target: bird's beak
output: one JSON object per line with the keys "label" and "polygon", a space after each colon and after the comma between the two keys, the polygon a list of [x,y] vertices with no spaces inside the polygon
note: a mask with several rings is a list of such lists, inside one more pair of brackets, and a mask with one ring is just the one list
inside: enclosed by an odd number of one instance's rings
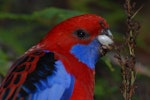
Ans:
{"label": "bird's beak", "polygon": [[113,44],[114,44],[113,40],[113,36],[110,30],[109,29],[105,29],[101,31],[100,35],[98,35],[97,39],[100,43],[102,46],[100,48],[100,53],[103,55],[105,55],[105,53],[113,48]]}

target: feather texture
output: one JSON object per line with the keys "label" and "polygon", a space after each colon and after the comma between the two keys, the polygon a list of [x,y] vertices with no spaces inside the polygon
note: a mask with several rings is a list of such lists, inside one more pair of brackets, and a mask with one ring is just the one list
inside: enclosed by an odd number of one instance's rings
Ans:
{"label": "feather texture", "polygon": [[74,79],[71,75],[67,73],[61,61],[57,61],[54,57],[54,53],[50,52],[45,52],[45,50],[39,50],[41,51],[36,51],[29,54],[27,54],[20,58],[12,67],[12,68],[9,73],[12,73],[10,74],[9,74],[4,82],[6,84],[2,84],[0,91],[0,100],[9,100],[9,99],[13,100],[20,99],[39,100],[62,100],[60,99],[65,100],[69,99],[73,90]]}
{"label": "feather texture", "polygon": [[0,90],[0,100],[93,100],[94,94],[94,85],[95,65],[98,59],[102,55],[100,51],[104,50],[101,48],[107,49],[107,45],[108,46],[113,43],[110,32],[108,29],[109,27],[106,21],[102,17],[92,14],[86,14],[84,15],[76,16],[68,19],[55,26],[38,44],[34,46],[30,49],[12,65],[6,77],[1,85]]}

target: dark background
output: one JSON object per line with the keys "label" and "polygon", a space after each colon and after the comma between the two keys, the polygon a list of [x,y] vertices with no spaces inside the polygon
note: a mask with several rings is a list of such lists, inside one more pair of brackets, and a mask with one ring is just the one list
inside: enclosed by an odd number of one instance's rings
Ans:
{"label": "dark background", "polygon": [[[125,20],[126,22],[126,17],[125,13],[123,9],[124,0],[0,0],[0,70],[1,78],[6,75],[7,70],[14,60],[39,41],[53,26],[67,18],[77,15],[88,13],[92,13],[100,15],[106,19],[109,24],[116,41],[120,44],[124,38],[124,35],[126,31],[126,27]],[[135,18],[137,20],[140,22],[141,26],[140,32],[137,38],[136,58],[137,62],[136,68],[138,72],[137,75],[137,79],[135,83],[136,88],[135,93],[133,100],[150,100],[150,45],[149,47],[150,41],[150,11],[150,5],[148,0],[134,0],[131,2],[136,2],[136,9],[138,9],[141,5],[145,5]],[[120,68],[117,64],[114,57],[114,52],[111,52],[101,59],[98,63],[96,69],[96,75],[95,100],[123,100],[120,90],[121,78],[121,73]]]}

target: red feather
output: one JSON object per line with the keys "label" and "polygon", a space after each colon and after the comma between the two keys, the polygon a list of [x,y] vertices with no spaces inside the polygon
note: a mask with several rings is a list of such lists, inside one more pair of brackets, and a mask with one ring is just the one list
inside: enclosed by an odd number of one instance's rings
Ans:
{"label": "red feather", "polygon": [[6,77],[1,86],[0,91],[0,100],[4,100],[1,98],[8,93],[7,98],[6,96],[5,100],[13,99],[11,100],[16,100],[16,98],[18,94],[19,90],[20,92],[20,87],[24,82],[26,79],[27,75],[28,75],[34,71],[36,67],[37,61],[38,61],[40,57],[44,55],[44,52],[38,51],[36,52],[30,52],[30,53],[25,55],[20,58],[13,64]]}
{"label": "red feather", "polygon": [[[98,22],[103,21],[105,28],[109,27],[105,20],[102,18],[96,15],[90,14],[84,14],[86,15],[77,16],[69,19],[59,24],[50,31],[49,32],[46,36],[46,37],[41,40],[38,44],[34,46],[25,53],[25,55],[18,60],[16,62],[11,68],[8,74],[3,82],[1,87],[0,90],[0,99],[2,99],[2,95],[8,91],[9,91],[9,93],[6,99],[10,98],[13,96],[15,98],[17,94],[20,89],[20,85],[24,82],[28,74],[34,71],[36,66],[36,64],[39,59],[43,54],[41,51],[38,55],[33,53],[36,50],[42,49],[43,50],[48,50],[54,53],[55,53],[55,58],[61,60],[63,63],[68,73],[72,74],[75,78],[75,84],[72,96],[71,95],[71,100],[93,100],[94,92],[94,76],[95,72],[94,69],[91,69],[87,67],[87,65],[79,61],[75,56],[70,53],[71,48],[76,44],[87,44],[91,42],[94,38],[98,36],[101,32],[103,28]],[[91,38],[83,39],[79,39],[72,33],[77,30],[82,29],[87,31],[89,33],[90,37]],[[30,55],[30,57],[24,62],[26,55]],[[31,64],[30,60],[32,60],[33,57],[34,59]],[[27,66],[24,69],[23,66]],[[19,81],[17,80],[18,78],[16,77],[19,77]],[[15,85],[14,82],[18,82]]]}
{"label": "red feather", "polygon": [[[91,42],[102,30],[103,29],[99,22],[102,21],[107,29],[109,27],[105,20],[101,17],[96,15],[90,14],[84,14],[86,15],[78,16],[74,17],[67,20],[59,24],[50,31],[47,35],[38,45],[42,47],[39,48],[45,48],[51,51],[55,52],[56,56],[57,59],[61,59],[63,62],[65,66],[67,71],[75,76],[76,80],[75,82],[75,86],[71,100],[93,100],[94,94],[94,80],[95,70],[93,70],[89,69],[86,65],[81,62],[71,54],[70,55],[70,50],[73,45],[78,44],[87,44]],[[81,28],[87,31],[91,36],[89,39],[84,40],[80,40],[78,39],[74,36],[72,34],[75,30],[79,29]]]}

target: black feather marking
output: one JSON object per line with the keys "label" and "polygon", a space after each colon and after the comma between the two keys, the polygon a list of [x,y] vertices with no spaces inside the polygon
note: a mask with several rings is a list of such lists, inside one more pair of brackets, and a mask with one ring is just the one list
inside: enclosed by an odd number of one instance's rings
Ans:
{"label": "black feather marking", "polygon": [[5,82],[4,87],[5,88],[10,84],[14,76],[12,75],[10,76],[9,76]]}
{"label": "black feather marking", "polygon": [[26,66],[24,65],[21,66],[15,70],[15,72],[19,72],[24,71]]}
{"label": "black feather marking", "polygon": [[[45,52],[45,54],[41,57],[40,58],[38,62],[37,63],[36,68],[33,72],[28,75],[26,80],[23,85],[24,88],[21,88],[19,95],[22,97],[24,97],[28,95],[30,93],[34,93],[37,89],[35,85],[35,83],[37,83],[41,80],[43,80],[47,78],[48,76],[52,75],[55,70],[55,66],[54,66],[56,59],[54,57],[54,53],[50,52]],[[43,51],[42,52],[38,52],[32,53],[36,56],[39,56]]]}
{"label": "black feather marking", "polygon": [[22,75],[18,74],[14,81],[14,84],[18,84],[19,80],[20,81],[21,76]]}
{"label": "black feather marking", "polygon": [[27,60],[30,62],[32,62],[34,59],[34,57],[31,57]]}
{"label": "black feather marking", "polygon": [[9,93],[10,92],[10,88],[7,88],[5,91],[4,95],[3,96],[2,100],[6,100],[5,99]]}
{"label": "black feather marking", "polygon": [[[17,66],[22,64],[23,63],[27,61],[28,58],[29,60],[29,56],[23,56],[22,58],[17,60],[18,61],[14,63],[14,66]],[[17,68],[18,67],[16,67],[16,68]],[[14,68],[14,70],[15,70],[15,69]]]}
{"label": "black feather marking", "polygon": [[[10,95],[12,96],[7,100],[12,100],[13,97],[14,99],[14,95]],[[15,94],[16,93],[18,88],[16,88],[13,93]]]}
{"label": "black feather marking", "polygon": [[[2,99],[4,100],[9,96],[8,100],[10,99],[11,100],[15,98],[16,94],[16,92],[19,93],[16,100],[20,100],[22,98],[28,98],[29,94],[29,93],[33,93],[36,92],[37,88],[35,84],[37,83],[39,84],[41,79],[42,80],[43,80],[47,78],[47,77],[52,75],[55,68],[54,64],[56,60],[54,57],[54,53],[50,52],[46,52],[41,50],[42,51],[32,52],[30,54],[26,54],[19,59],[13,64],[11,69],[9,71],[10,74],[7,77],[5,81],[5,84],[1,85],[4,87],[1,87],[5,90],[4,93],[2,95]],[[30,70],[30,73],[26,76],[25,74],[25,79],[21,79],[23,75],[20,74],[20,72],[27,74]],[[10,91],[10,88],[6,88],[10,86],[14,86],[15,90],[14,91]],[[35,71],[32,71],[32,67],[33,69],[35,65],[36,66],[34,70]],[[21,83],[18,86],[18,84],[20,81]],[[37,60],[38,58],[40,60]],[[11,95],[8,94],[11,93]],[[37,59],[35,59],[36,57]],[[16,75],[18,76],[15,76]],[[20,85],[21,84],[23,85]]]}
{"label": "black feather marking", "polygon": [[[22,88],[21,89],[20,91],[22,92],[20,93],[26,96],[28,95],[26,91]],[[18,96],[21,97],[21,95]]]}
{"label": "black feather marking", "polygon": [[38,56],[39,54],[40,56],[43,51],[37,51],[33,53],[33,54]]}
{"label": "black feather marking", "polygon": [[[30,81],[28,81],[23,84],[24,87],[32,92],[35,92],[36,88],[34,84]],[[26,92],[28,92],[27,90]],[[21,92],[21,91],[20,90],[20,92]]]}
{"label": "black feather marking", "polygon": [[[15,68],[12,68],[12,72],[19,72],[23,71],[24,67],[22,69],[20,65],[27,61],[29,58],[29,56],[25,56],[27,55],[23,56],[15,62],[15,63],[11,66]],[[19,67],[18,68],[18,66],[19,66]]]}

